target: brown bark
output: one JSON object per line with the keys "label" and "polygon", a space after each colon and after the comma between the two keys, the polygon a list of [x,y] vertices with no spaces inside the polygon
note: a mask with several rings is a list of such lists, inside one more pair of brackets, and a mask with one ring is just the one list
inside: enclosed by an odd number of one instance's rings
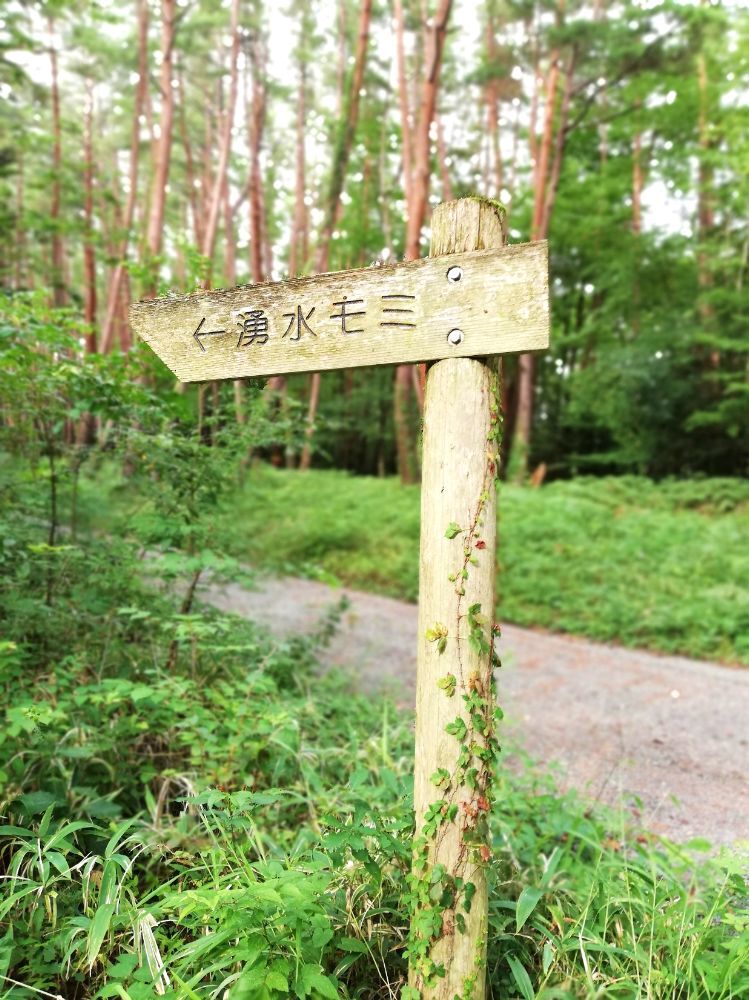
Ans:
{"label": "brown bark", "polygon": [[406,79],[404,40],[404,20],[402,0],[394,0],[398,86],[401,121],[402,142],[403,181],[406,204],[410,206],[411,198],[411,180],[413,169],[413,157],[411,141],[412,137],[412,117],[409,103]]}
{"label": "brown bark", "polygon": [[162,17],[160,90],[161,98],[160,131],[157,144],[156,160],[151,191],[150,215],[147,232],[147,248],[152,274],[147,293],[151,298],[155,295],[157,283],[158,258],[162,249],[166,196],[170,167],[174,110],[174,93],[172,84],[173,68],[173,55],[176,21],[176,0],[161,0]]}
{"label": "brown bark", "polygon": [[550,159],[552,148],[556,101],[556,93],[558,84],[560,55],[559,50],[555,49],[551,53],[549,69],[546,80],[546,86],[543,129],[535,174],[534,204],[531,228],[531,240],[536,240],[542,238],[540,234],[542,230],[545,198],[548,180]]}
{"label": "brown bark", "polygon": [[344,124],[339,134],[334,154],[327,200],[326,212],[318,246],[316,268],[318,272],[328,271],[330,244],[337,219],[347,166],[358,122],[360,94],[363,84],[372,7],[372,0],[361,0],[355,61],[349,91]]}
{"label": "brown bark", "polygon": [[213,181],[211,198],[202,247],[202,255],[207,261],[207,274],[203,283],[203,287],[210,288],[211,280],[212,262],[221,205],[228,178],[228,168],[231,149],[232,130],[238,90],[238,61],[240,45],[239,14],[239,0],[232,0],[231,13],[231,43],[229,77],[229,88],[220,142],[218,163]]}
{"label": "brown bark", "polygon": [[[713,286],[713,277],[710,267],[707,241],[715,225],[714,208],[714,173],[711,157],[712,144],[710,133],[709,79],[705,53],[703,49],[697,56],[698,112],[698,176],[697,189],[698,241],[697,266],[699,291],[697,312],[704,331],[708,331],[713,324],[714,310],[708,296]],[[713,348],[709,354],[711,367],[716,368],[720,365],[720,352]]]}
{"label": "brown bark", "polygon": [[[534,200],[530,240],[546,239],[562,163],[574,68],[574,49],[568,62],[556,136],[554,130],[561,57],[560,50],[555,47],[550,54],[545,90],[544,122],[541,140],[534,169]],[[521,354],[518,361],[517,406],[512,445],[512,463],[515,481],[523,481],[527,474],[528,458],[531,442],[535,372],[535,360],[532,354]],[[560,25],[564,14],[564,5],[560,3],[557,14]]]}
{"label": "brown bark", "polygon": [[295,195],[295,203],[289,257],[289,276],[296,277],[300,270],[300,260],[306,265],[305,241],[307,210],[305,203],[306,184],[305,137],[306,111],[306,67],[303,54],[300,48],[299,59],[299,79],[297,103],[296,130]]}
{"label": "brown bark", "polygon": [[430,174],[430,131],[435,112],[440,70],[452,0],[440,0],[439,8],[433,19],[429,29],[429,51],[426,58],[419,115],[415,138],[414,169],[411,181],[412,197],[409,207],[406,240],[406,260],[418,259],[421,232],[425,219],[428,202]]}
{"label": "brown bark", "polygon": [[573,83],[575,63],[575,50],[570,53],[565,73],[565,81],[554,145],[554,154],[543,200],[543,208],[540,227],[536,239],[546,239],[548,235],[550,222],[557,192],[563,158]]}
{"label": "brown bark", "polygon": [[86,81],[83,146],[84,166],[84,245],[83,249],[84,267],[84,322],[86,329],[86,352],[92,354],[97,352],[96,326],[97,299],[95,250],[93,240],[94,163],[93,158],[93,117],[94,111],[93,82],[89,77]]}
{"label": "brown bark", "polygon": [[394,414],[395,436],[397,463],[401,482],[408,484],[415,482],[415,472],[413,466],[410,428],[408,422],[408,407],[412,386],[412,365],[397,365],[395,372],[394,399]]}
{"label": "brown bark", "polygon": [[229,196],[229,190],[228,177],[225,176],[222,188],[222,201],[224,236],[224,259],[223,264],[224,280],[227,287],[232,287],[236,285],[236,257],[235,238],[232,207]]}
{"label": "brown bark", "polygon": [[442,196],[444,201],[453,201],[453,192],[452,185],[446,160],[447,160],[446,146],[442,118],[438,113],[435,115],[437,128],[437,152],[442,188]]}
{"label": "brown bark", "polygon": [[[408,261],[420,256],[420,238],[427,211],[431,168],[431,152],[430,131],[435,115],[441,65],[452,0],[440,0],[439,9],[427,27],[425,20],[425,55],[420,106],[413,155],[413,168],[410,174],[405,256]],[[394,417],[399,474],[403,483],[413,482],[414,475],[412,459],[413,449],[406,409],[412,381],[409,365],[398,365],[395,372]],[[424,384],[425,369],[419,372],[420,385]]]}
{"label": "brown bark", "polygon": [[305,440],[301,454],[299,466],[300,470],[305,471],[309,469],[311,465],[311,451],[312,439],[314,432],[314,423],[316,416],[319,399],[321,377],[319,371],[312,374],[309,383],[309,396],[307,420],[307,426],[305,430]]}
{"label": "brown bark", "polygon": [[486,32],[486,41],[487,55],[491,68],[492,74],[485,87],[485,95],[487,122],[487,130],[489,138],[489,154],[493,169],[491,173],[496,198],[500,198],[503,185],[503,170],[499,132],[499,122],[500,106],[497,82],[493,75],[495,71],[494,62],[496,55],[496,43],[493,4],[487,13]]}
{"label": "brown bark", "polygon": [[107,306],[100,339],[100,351],[106,354],[110,349],[114,339],[115,320],[121,303],[121,291],[126,274],[125,259],[127,255],[130,234],[133,224],[137,197],[140,147],[140,118],[145,107],[148,84],[148,21],[149,13],[147,0],[137,0],[138,44],[138,82],[136,86],[132,120],[129,165],[129,188],[122,225],[124,234],[118,253],[118,262],[114,269],[109,287]]}
{"label": "brown bark", "polygon": [[26,239],[25,210],[25,161],[23,153],[19,150],[18,159],[18,172],[16,194],[15,258],[15,289],[19,290],[28,287],[28,281],[26,263]]}
{"label": "brown bark", "polygon": [[517,159],[519,135],[520,123],[520,100],[515,106],[515,113],[513,122],[512,137],[512,148],[508,181],[507,185],[509,193],[509,203],[507,207],[508,211],[507,213],[509,222],[509,214],[515,194],[517,182]]}
{"label": "brown bark", "polygon": [[343,115],[344,88],[346,71],[346,55],[347,51],[346,36],[346,0],[339,0],[338,9],[338,46],[336,76],[336,118],[340,121]]}
{"label": "brown bark", "polygon": [[50,217],[52,231],[51,246],[51,275],[54,307],[63,307],[67,301],[67,293],[65,279],[65,253],[61,225],[61,186],[62,152],[61,120],[57,52],[54,37],[54,19],[50,16],[47,20],[50,49],[52,133],[53,176],[52,181]]}
{"label": "brown bark", "polygon": [[[317,251],[316,269],[319,273],[329,270],[330,244],[338,215],[347,166],[358,123],[360,96],[364,76],[371,18],[372,0],[361,0],[358,27],[357,44],[353,71],[350,84],[344,123],[339,135],[334,154],[329,187],[325,219],[320,235]],[[320,372],[311,374],[309,401],[305,439],[300,461],[300,469],[308,469],[311,463],[311,445],[320,391]]]}
{"label": "brown bark", "polygon": [[188,200],[192,217],[196,246],[203,246],[203,211],[200,194],[202,187],[198,190],[194,155],[186,121],[184,81],[180,73],[179,79],[179,128],[185,159],[185,165]]}
{"label": "brown bark", "polygon": [[643,183],[642,152],[642,136],[639,127],[633,139],[633,146],[632,193],[632,219],[631,226],[634,236],[640,236],[642,227],[642,197]]}
{"label": "brown bark", "polygon": [[248,187],[250,213],[250,265],[253,282],[264,282],[263,250],[264,232],[263,216],[264,210],[260,154],[266,114],[266,91],[265,78],[266,56],[264,40],[258,31],[250,41],[249,58],[252,74],[252,90],[248,139],[250,164]]}

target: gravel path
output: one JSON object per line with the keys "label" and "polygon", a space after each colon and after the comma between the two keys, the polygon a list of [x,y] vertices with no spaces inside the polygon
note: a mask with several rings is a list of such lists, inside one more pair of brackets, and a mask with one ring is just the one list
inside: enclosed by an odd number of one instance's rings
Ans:
{"label": "gravel path", "polygon": [[[698,836],[718,845],[749,839],[749,672],[684,658],[624,649],[505,625],[501,647],[500,700],[506,714],[506,738],[519,743],[539,763],[557,762],[560,787],[574,786],[594,798],[632,810],[648,828],[682,842]],[[326,609],[345,592],[351,604],[324,660],[359,673],[363,690],[389,689],[401,703],[412,704],[414,695],[417,610],[413,604],[294,578],[263,578],[253,592],[236,585],[205,587],[201,596],[221,609],[247,615],[279,635],[312,629]]]}

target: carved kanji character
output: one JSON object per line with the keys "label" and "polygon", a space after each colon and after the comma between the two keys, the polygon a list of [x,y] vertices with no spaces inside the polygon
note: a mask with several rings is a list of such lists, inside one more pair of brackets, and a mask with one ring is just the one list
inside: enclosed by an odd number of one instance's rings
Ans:
{"label": "carved kanji character", "polygon": [[[415,328],[416,324],[407,320],[405,317],[414,314],[414,310],[408,307],[409,303],[414,301],[416,296],[405,294],[386,294],[381,297],[383,301],[388,304],[383,306],[383,312],[387,318],[379,323],[381,327]],[[400,316],[405,318],[394,318]]]}
{"label": "carved kanji character", "polygon": [[245,310],[240,314],[237,322],[240,332],[236,348],[251,346],[253,343],[264,344],[269,340],[268,327],[268,319],[262,309]]}
{"label": "carved kanji character", "polygon": [[302,333],[302,328],[306,329],[311,335],[316,337],[317,335],[311,328],[307,322],[315,311],[314,305],[305,316],[300,305],[297,305],[295,312],[283,314],[284,318],[288,318],[289,322],[285,332],[282,336],[285,338],[289,333],[295,324],[295,333],[290,337],[290,341],[300,341]]}
{"label": "carved kanji character", "polygon": [[363,332],[363,329],[347,329],[347,319],[356,316],[365,315],[366,311],[364,309],[357,311],[351,311],[350,306],[363,305],[364,300],[360,299],[352,300],[348,300],[345,295],[342,301],[334,302],[333,306],[340,306],[340,312],[335,313],[330,316],[331,319],[340,319],[342,332],[345,334],[354,334]]}

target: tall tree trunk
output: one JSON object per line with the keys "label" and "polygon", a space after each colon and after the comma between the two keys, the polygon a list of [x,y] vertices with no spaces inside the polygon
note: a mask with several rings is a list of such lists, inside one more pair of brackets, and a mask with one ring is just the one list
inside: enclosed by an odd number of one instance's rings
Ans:
{"label": "tall tree trunk", "polygon": [[212,188],[212,193],[202,247],[202,255],[208,262],[208,271],[203,283],[207,289],[211,284],[212,261],[222,199],[228,179],[228,168],[231,149],[232,130],[238,90],[238,61],[240,45],[239,12],[240,0],[232,0],[231,13],[231,42],[228,97],[224,115],[223,127],[220,142],[219,157]]}
{"label": "tall tree trunk", "polygon": [[557,192],[562,166],[573,85],[576,54],[574,48],[570,53],[565,72],[565,81],[554,145],[554,154],[543,198],[543,207],[541,221],[536,239],[544,239],[548,238],[549,227]]}
{"label": "tall tree trunk", "polygon": [[304,56],[300,45],[298,61],[299,78],[297,104],[296,129],[295,199],[294,213],[289,255],[289,277],[296,277],[300,270],[300,257],[303,264],[307,264],[304,248],[304,236],[306,229],[307,207],[305,203],[306,185],[305,133],[306,117],[306,66]]}
{"label": "tall tree trunk", "polygon": [[141,126],[140,119],[144,110],[148,85],[148,27],[149,19],[148,0],[137,0],[138,48],[138,79],[134,100],[129,162],[129,186],[124,216],[122,221],[123,233],[122,242],[118,252],[118,261],[114,269],[109,288],[106,313],[101,332],[100,343],[101,353],[107,353],[113,344],[115,321],[122,298],[121,291],[126,273],[125,261],[127,254],[137,198]]}
{"label": "tall tree trunk", "polygon": [[411,202],[411,179],[413,170],[412,135],[412,117],[409,103],[406,76],[404,37],[404,18],[402,0],[394,0],[394,8],[396,40],[397,69],[402,138],[403,181],[405,200],[408,207]]}
{"label": "tall tree trunk", "polygon": [[54,35],[55,25],[53,17],[49,16],[47,22],[50,48],[52,135],[53,172],[51,198],[50,219],[52,230],[51,251],[53,303],[55,307],[63,307],[67,301],[67,295],[65,277],[65,253],[61,225],[61,191],[62,145],[60,103],[57,53]]}
{"label": "tall tree trunk", "polygon": [[[357,44],[353,71],[350,83],[343,126],[339,132],[332,164],[325,217],[318,244],[316,262],[316,270],[320,273],[329,270],[330,244],[338,216],[347,166],[358,123],[360,95],[363,84],[373,0],[361,0],[358,27]],[[320,389],[320,373],[316,372],[311,375],[308,413],[305,440],[300,461],[300,469],[309,469],[311,462],[311,447]]]}
{"label": "tall tree trunk", "polygon": [[338,215],[347,166],[358,122],[360,95],[363,84],[372,8],[372,0],[361,0],[355,61],[348,96],[344,121],[337,140],[332,166],[324,221],[319,240],[316,264],[316,271],[321,272],[328,271],[330,244]]}
{"label": "tall tree trunk", "polygon": [[444,201],[453,201],[453,193],[447,160],[446,145],[442,117],[436,112],[437,140],[437,152],[442,188],[442,196]]}
{"label": "tall tree trunk", "polygon": [[91,354],[96,353],[97,348],[96,325],[97,301],[96,266],[93,225],[94,179],[93,143],[93,125],[94,105],[93,82],[89,77],[86,81],[83,146],[84,164],[84,245],[83,249],[84,265],[84,322],[86,329],[86,351]]}
{"label": "tall tree trunk", "polygon": [[632,167],[632,216],[631,227],[633,235],[640,236],[642,229],[642,202],[643,180],[642,153],[642,135],[638,125],[633,142]]}
{"label": "tall tree trunk", "polygon": [[[435,114],[441,66],[452,0],[440,0],[438,10],[429,24],[424,26],[427,32],[421,98],[413,154],[413,168],[408,185],[410,193],[406,234],[405,259],[414,260],[420,256],[420,238],[427,211],[431,170],[431,150],[430,131]],[[399,473],[402,483],[410,483],[415,479],[411,457],[413,453],[409,424],[404,410],[410,393],[412,378],[409,365],[397,365],[395,373],[394,416]],[[420,375],[422,388],[424,373],[423,369]]]}
{"label": "tall tree trunk", "polygon": [[494,190],[494,197],[500,199],[503,186],[503,169],[499,130],[499,124],[500,106],[497,83],[493,73],[497,70],[494,64],[496,53],[496,44],[494,14],[494,3],[490,3],[486,23],[486,50],[491,69],[491,75],[485,87],[485,97],[487,121],[487,129],[489,140],[489,153],[493,168],[489,175],[492,179]]}
{"label": "tall tree trunk", "polygon": [[[713,144],[710,135],[710,101],[708,67],[703,45],[697,56],[698,112],[698,175],[697,192],[698,240],[697,263],[699,293],[697,311],[703,332],[708,333],[713,326],[714,308],[708,297],[713,284],[708,241],[715,224],[714,207],[714,170],[711,158]],[[717,368],[720,364],[720,351],[713,347],[709,354],[711,368]]]}
{"label": "tall tree trunk", "polygon": [[[561,168],[574,67],[574,51],[567,66],[565,85],[555,143],[554,128],[561,57],[560,50],[555,47],[551,52],[546,80],[543,130],[534,171],[534,198],[530,240],[546,239]],[[532,354],[520,354],[518,363],[517,407],[512,444],[511,466],[516,482],[526,479],[531,438],[535,373],[535,360]],[[564,5],[560,2],[557,13],[557,20],[559,27],[563,22]]]}
{"label": "tall tree trunk", "polygon": [[158,258],[162,250],[167,187],[169,178],[174,112],[174,93],[172,82],[177,0],[161,0],[162,19],[160,88],[161,98],[160,130],[157,145],[156,161],[151,192],[150,215],[147,232],[147,249],[151,271],[148,293],[152,298],[155,294],[158,281]]}
{"label": "tall tree trunk", "polygon": [[23,152],[19,150],[18,159],[18,172],[16,194],[15,258],[15,289],[20,290],[27,287],[26,248],[25,199],[25,158]]}
{"label": "tall tree trunk", "polygon": [[196,246],[203,246],[203,209],[198,188],[194,154],[187,126],[186,113],[186,96],[183,76],[180,71],[178,78],[179,88],[179,104],[178,109],[179,129],[185,160],[185,169],[187,189],[187,198],[189,203],[195,241]]}
{"label": "tall tree trunk", "polygon": [[429,50],[426,54],[426,58],[414,156],[414,171],[411,182],[413,198],[409,208],[406,238],[406,260],[413,260],[419,258],[421,231],[425,221],[429,195],[431,142],[430,131],[435,112],[442,58],[452,0],[440,0],[439,8],[429,28]]}
{"label": "tall tree trunk", "polygon": [[263,191],[260,156],[266,113],[266,58],[265,43],[259,30],[250,41],[249,58],[252,74],[252,90],[248,138],[250,165],[248,182],[250,225],[250,267],[253,282],[259,283],[265,280],[265,273],[263,263],[263,242],[264,238],[263,211]]}

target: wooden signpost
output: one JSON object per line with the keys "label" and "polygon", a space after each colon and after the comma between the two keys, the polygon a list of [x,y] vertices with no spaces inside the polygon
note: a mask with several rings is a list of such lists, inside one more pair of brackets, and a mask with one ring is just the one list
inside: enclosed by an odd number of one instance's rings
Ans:
{"label": "wooden signpost", "polygon": [[410,891],[409,979],[402,1000],[484,1000],[488,923],[486,872],[491,855],[487,826],[497,745],[494,734],[494,626],[496,543],[496,481],[501,420],[495,356],[547,348],[549,331],[547,244],[505,245],[504,212],[497,204],[470,198],[438,205],[432,215],[431,257],[403,264],[140,302],[131,308],[132,327],[182,381],[225,379],[409,362],[437,362],[428,369],[424,413],[414,798],[416,829]]}

